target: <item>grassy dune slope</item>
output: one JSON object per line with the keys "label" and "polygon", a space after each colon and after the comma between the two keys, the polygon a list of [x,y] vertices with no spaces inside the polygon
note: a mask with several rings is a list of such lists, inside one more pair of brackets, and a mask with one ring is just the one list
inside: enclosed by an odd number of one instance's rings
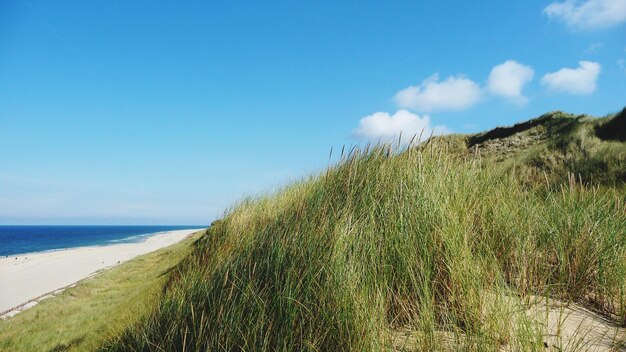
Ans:
{"label": "grassy dune slope", "polygon": [[[530,188],[507,168],[494,167],[491,157],[476,158],[449,152],[450,143],[433,142],[426,147],[396,153],[385,146],[354,152],[321,175],[291,185],[275,195],[245,200],[234,207],[197,242],[194,251],[172,274],[161,299],[150,314],[101,347],[108,351],[244,350],[249,351],[379,351],[397,349],[399,332],[410,331],[412,350],[544,350],[542,322],[526,314],[530,297],[537,295],[566,302],[573,301],[592,308],[618,324],[626,322],[626,207],[622,190],[586,186],[569,177],[568,183]],[[609,147],[621,150],[622,144]]]}
{"label": "grassy dune slope", "polygon": [[122,264],[91,279],[86,280],[56,296],[48,299],[8,320],[0,321],[0,351],[93,351],[107,338],[119,332],[126,326],[133,323],[153,305],[167,278],[168,271],[189,253],[193,239],[187,239],[172,246],[142,256]]}
{"label": "grassy dune slope", "polygon": [[532,182],[544,182],[547,175],[551,181],[560,182],[567,179],[571,172],[584,182],[623,187],[626,182],[626,122],[626,108],[619,113],[602,118],[595,118],[585,115],[575,115],[558,112],[547,113],[535,119],[508,127],[500,127],[487,132],[468,136],[455,136],[457,149],[479,155],[494,164],[509,170],[513,170],[523,178]]}

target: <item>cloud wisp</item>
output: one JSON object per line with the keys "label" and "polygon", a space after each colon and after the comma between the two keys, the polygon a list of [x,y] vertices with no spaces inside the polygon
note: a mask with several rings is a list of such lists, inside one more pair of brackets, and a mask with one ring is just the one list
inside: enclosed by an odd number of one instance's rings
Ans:
{"label": "cloud wisp", "polygon": [[617,62],[617,64],[620,70],[626,73],[626,60],[624,59],[619,59]]}
{"label": "cloud wisp", "polygon": [[592,93],[596,90],[596,82],[601,70],[601,66],[598,62],[580,61],[578,68],[563,68],[555,72],[548,73],[542,77],[541,84],[554,91],[563,92],[578,95],[588,95]]}
{"label": "cloud wisp", "polygon": [[494,66],[489,74],[487,88],[490,93],[499,96],[506,98],[520,104],[525,104],[529,99],[522,94],[523,87],[531,81],[534,75],[534,70],[529,66],[524,65],[512,60],[508,60],[501,64]]}
{"label": "cloud wisp", "polygon": [[582,30],[592,30],[606,28],[626,22],[626,0],[589,0],[583,1],[567,0],[562,2],[554,2],[548,5],[543,11],[549,18],[558,20],[563,22],[571,28]]}
{"label": "cloud wisp", "polygon": [[475,82],[462,76],[451,76],[440,82],[438,74],[434,74],[425,80],[418,86],[410,86],[400,91],[394,96],[394,100],[399,108],[407,108],[418,112],[449,111],[462,110],[470,107],[476,104],[481,98],[481,87]]}
{"label": "cloud wisp", "polygon": [[451,132],[446,126],[431,126],[430,117],[426,115],[421,116],[402,109],[391,115],[386,112],[379,112],[366,116],[361,119],[357,128],[353,132],[353,136],[363,140],[374,142],[394,142],[401,138],[401,143],[409,143],[412,139],[416,142],[426,139],[432,135],[443,135]]}

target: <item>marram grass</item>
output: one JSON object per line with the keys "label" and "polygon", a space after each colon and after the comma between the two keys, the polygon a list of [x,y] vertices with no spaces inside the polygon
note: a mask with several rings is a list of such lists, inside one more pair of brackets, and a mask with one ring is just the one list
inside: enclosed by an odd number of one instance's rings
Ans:
{"label": "marram grass", "polygon": [[[197,242],[193,253],[176,268],[154,310],[101,348],[107,351],[308,351],[465,350],[473,351],[506,350],[530,351],[544,349],[541,326],[525,313],[525,296],[542,295],[569,301],[583,301],[626,321],[626,219],[624,199],[614,191],[583,187],[573,180],[564,186],[530,190],[512,175],[495,171],[476,160],[450,156],[444,149],[433,145],[394,152],[388,145],[355,151],[319,176],[300,181],[273,195],[244,200],[234,207]],[[412,337],[410,345],[397,340],[408,330]]]}

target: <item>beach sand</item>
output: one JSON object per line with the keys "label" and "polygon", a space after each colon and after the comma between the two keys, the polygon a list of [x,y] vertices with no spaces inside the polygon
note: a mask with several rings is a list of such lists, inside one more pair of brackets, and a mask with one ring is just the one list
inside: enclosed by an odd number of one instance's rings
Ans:
{"label": "beach sand", "polygon": [[159,233],[149,237],[143,242],[83,247],[35,253],[15,255],[0,258],[0,317],[9,317],[35,304],[38,300],[43,299],[102,270],[107,269],[136,257],[176,243],[202,229],[191,229]]}

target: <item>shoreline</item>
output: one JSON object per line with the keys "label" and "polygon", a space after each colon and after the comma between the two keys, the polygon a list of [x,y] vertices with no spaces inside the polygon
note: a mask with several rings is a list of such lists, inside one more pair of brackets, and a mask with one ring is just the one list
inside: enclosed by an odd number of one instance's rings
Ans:
{"label": "shoreline", "polygon": [[[202,230],[200,229],[183,229],[179,230],[161,231],[157,232],[131,236],[131,237],[114,240],[101,244],[95,244],[83,245],[74,247],[46,249],[39,251],[28,252],[22,253],[6,254],[0,255],[0,260],[5,259],[17,258],[37,255],[46,253],[65,252],[70,250],[92,248],[96,248],[112,246],[126,244],[133,244],[142,243],[152,237],[178,231],[189,231],[193,230],[195,232]],[[140,237],[142,238],[138,241],[128,241],[129,238],[134,237]]]}
{"label": "shoreline", "polygon": [[67,288],[74,286],[80,282],[97,274],[134,258],[174,244],[203,229],[204,228],[159,232],[146,237],[143,241],[96,245],[63,249],[58,249],[14,255],[0,258],[0,319],[9,318],[18,313],[35,305],[41,300],[57,294]]}

